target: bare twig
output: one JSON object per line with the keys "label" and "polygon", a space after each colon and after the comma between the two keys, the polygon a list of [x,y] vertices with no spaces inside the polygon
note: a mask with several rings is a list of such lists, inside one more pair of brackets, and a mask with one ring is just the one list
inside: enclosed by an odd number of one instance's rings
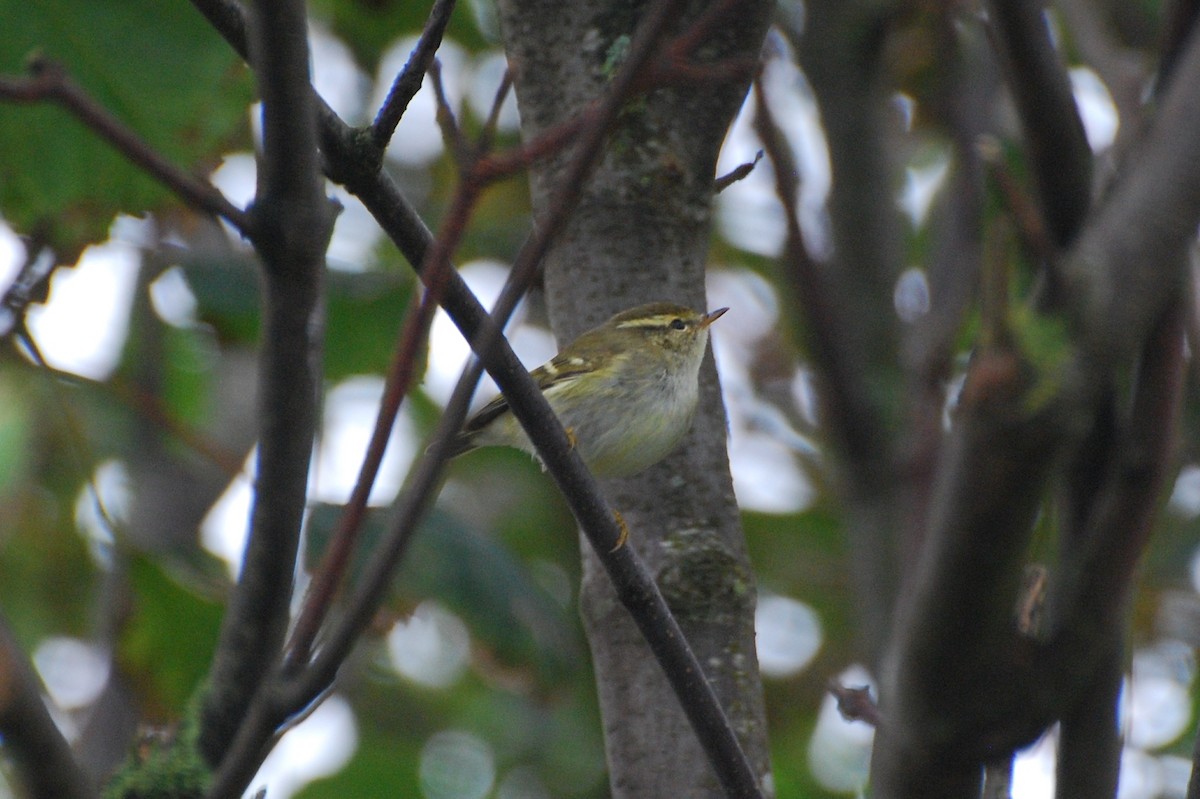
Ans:
{"label": "bare twig", "polygon": [[464,169],[469,165],[471,157],[470,149],[445,93],[442,77],[440,61],[435,58],[430,64],[428,73],[432,83],[436,105],[436,121],[460,168]]}
{"label": "bare twig", "polygon": [[455,0],[435,0],[420,38],[403,69],[394,82],[371,127],[371,134],[376,146],[380,148],[386,147],[409,104],[420,88],[425,74],[430,69],[455,6]]}
{"label": "bare twig", "polygon": [[827,689],[837,702],[837,709],[844,719],[848,721],[862,721],[872,726],[879,726],[882,720],[877,703],[871,695],[869,686],[849,687],[835,681],[831,681]]}
{"label": "bare twig", "polygon": [[50,279],[54,271],[55,260],[51,253],[38,241],[26,241],[26,257],[18,272],[0,299],[0,306],[4,313],[0,317],[0,336],[7,336],[15,330],[21,329],[25,311],[30,302],[43,301],[48,296]]}
{"label": "bare twig", "polygon": [[697,62],[697,54],[703,45],[713,39],[724,25],[729,24],[730,15],[741,12],[739,0],[717,0],[706,5],[700,15],[682,32],[667,42],[638,78],[641,83],[650,86],[679,85],[746,81],[758,67],[758,58],[725,58],[718,61]]}
{"label": "bare twig", "polygon": [[798,173],[789,148],[774,120],[761,79],[755,83],[757,115],[754,127],[774,168],[777,196],[783,206],[787,232],[782,263],[786,280],[804,323],[797,336],[803,341],[821,378],[819,390],[830,433],[841,454],[852,466],[848,471],[848,492],[862,503],[850,510],[863,513],[850,524],[860,590],[871,603],[865,611],[865,637],[871,646],[882,647],[887,637],[887,624],[891,617],[896,565],[893,551],[879,540],[883,519],[891,518],[889,525],[894,531],[894,508],[888,508],[890,479],[885,476],[890,460],[888,441],[882,418],[865,380],[870,372],[866,353],[855,347],[855,339],[847,332],[859,319],[845,312],[839,293],[808,252],[799,226],[797,205]]}
{"label": "bare twig", "polygon": [[513,77],[511,69],[506,69],[496,90],[489,113],[480,134],[477,149],[480,153],[490,151],[498,129],[500,115],[504,104],[508,97],[513,85]]}
{"label": "bare twig", "polygon": [[[243,457],[233,452],[210,439],[201,431],[174,416],[159,397],[130,383],[120,375],[114,375],[102,383],[95,383],[72,373],[63,371],[46,362],[25,326],[19,323],[12,333],[29,352],[35,365],[60,381],[88,384],[97,390],[111,394],[114,399],[214,465],[231,479],[239,474],[243,467]],[[80,471],[85,474],[88,469],[84,468]]]}
{"label": "bare twig", "polygon": [[1048,230],[1042,214],[1034,200],[1017,181],[1002,159],[997,142],[989,138],[979,141],[977,150],[987,169],[987,176],[995,185],[1025,247],[1046,264],[1046,272],[1050,279],[1056,279],[1060,249]]}
{"label": "bare twig", "polygon": [[0,98],[18,102],[51,101],[60,104],[96,134],[108,142],[130,161],[197,209],[222,217],[244,234],[250,234],[250,221],[247,213],[232,204],[212,185],[179,169],[103,107],[69,77],[61,65],[43,58],[37,58],[29,64],[31,76],[25,79],[0,79]]}
{"label": "bare twig", "polygon": [[762,158],[764,154],[762,150],[758,150],[753,161],[744,163],[735,168],[725,175],[718,177],[714,182],[714,193],[719,193],[734,183],[744,179],[752,172]]}

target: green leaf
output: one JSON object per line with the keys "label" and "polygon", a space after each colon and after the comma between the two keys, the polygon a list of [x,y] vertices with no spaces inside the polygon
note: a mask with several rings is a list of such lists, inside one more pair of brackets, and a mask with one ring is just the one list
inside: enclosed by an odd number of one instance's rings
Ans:
{"label": "green leaf", "polygon": [[[533,578],[524,565],[505,548],[479,534],[445,512],[434,509],[418,533],[393,585],[401,598],[412,603],[431,596],[465,619],[473,634],[487,647],[499,662],[507,664],[532,664],[548,682],[563,679],[579,665],[580,645],[566,617],[566,613]],[[306,566],[314,569],[324,553],[343,508],[326,505],[315,508],[308,522]],[[349,579],[356,582],[379,546],[386,529],[386,520],[379,513],[369,516],[362,531]]]}
{"label": "green leaf", "polygon": [[[327,274],[327,302],[324,361],[326,380],[334,381],[357,374],[381,374],[387,372],[415,280],[407,275],[389,271],[350,273],[330,270]],[[185,275],[197,301],[199,318],[214,328],[221,342],[256,346],[259,337],[261,304],[260,282],[252,261],[197,258],[183,264]],[[424,363],[418,363],[417,376],[424,374]]]}
{"label": "green leaf", "polygon": [[[246,110],[252,95],[249,74],[235,54],[189,4],[139,0],[97,3],[90,0],[0,0],[0,19],[4,19],[4,35],[0,37],[0,73],[13,78],[24,72],[27,58],[35,52],[64,66],[69,76],[120,121],[181,169],[202,171],[237,142],[244,150],[248,137]],[[4,104],[0,110],[0,213],[19,230],[44,234],[64,262],[72,262],[84,245],[105,238],[111,219],[120,211],[136,214],[178,204],[177,199],[61,108],[39,102],[28,105]]]}
{"label": "green leaf", "polygon": [[[401,0],[314,0],[311,4],[313,15],[329,24],[337,35],[351,48],[360,64],[369,72],[375,73],[384,52],[398,40],[407,36],[420,35],[429,13],[430,3],[414,3]],[[473,51],[485,48],[488,44],[478,27],[478,15],[471,16],[458,9],[452,16],[445,36]],[[396,76],[386,76],[385,80],[391,81]]]}
{"label": "green leaf", "polygon": [[220,342],[252,346],[258,344],[261,308],[261,293],[259,276],[254,259],[250,257],[232,257],[210,256],[203,253],[180,262],[190,288],[197,301],[197,317],[212,326]]}
{"label": "green leaf", "polygon": [[219,632],[222,614],[222,604],[184,585],[169,573],[164,565],[141,555],[134,554],[129,557],[128,572],[132,591],[131,614],[118,643],[118,655],[123,668],[135,677],[135,682],[172,717],[180,714],[207,671]]}
{"label": "green leaf", "polygon": [[[358,374],[381,374],[387,371],[413,288],[413,278],[398,273],[373,271],[360,273],[329,272],[325,356],[326,379],[335,380]],[[415,373],[418,377],[424,373],[425,364],[418,362]],[[426,355],[423,348],[418,357]]]}

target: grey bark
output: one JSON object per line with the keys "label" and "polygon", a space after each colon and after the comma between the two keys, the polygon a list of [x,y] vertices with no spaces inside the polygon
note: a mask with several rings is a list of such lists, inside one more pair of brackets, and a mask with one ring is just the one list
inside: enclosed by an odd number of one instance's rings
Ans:
{"label": "grey bark", "polygon": [[[724,134],[746,91],[746,80],[735,83],[713,83],[655,91],[630,106],[612,138],[606,157],[584,189],[581,205],[545,261],[546,294],[555,333],[564,341],[625,308],[657,298],[705,307],[704,277],[716,156]],[[763,700],[754,644],[755,588],[746,553],[725,452],[725,418],[711,356],[702,370],[702,399],[692,433],[677,453],[636,478],[607,481],[605,492],[630,526],[631,540],[655,576],[760,774],[769,772]],[[585,549],[581,607],[594,658],[613,797],[720,796],[720,788],[665,678],[615,595],[595,556]],[[500,4],[506,49],[513,68],[524,136],[529,139],[570,117],[603,92],[615,47],[636,25],[641,4],[593,0],[506,0]],[[756,59],[763,38],[769,3],[737,3],[730,22],[698,49],[699,61],[707,64],[731,56]],[[534,166],[532,173],[535,214],[544,209],[567,153]]]}

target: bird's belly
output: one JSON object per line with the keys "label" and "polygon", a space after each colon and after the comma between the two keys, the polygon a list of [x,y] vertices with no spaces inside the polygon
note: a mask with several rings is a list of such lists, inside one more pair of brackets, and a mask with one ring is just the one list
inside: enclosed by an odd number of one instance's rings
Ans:
{"label": "bird's belly", "polygon": [[581,456],[595,474],[602,477],[620,477],[633,475],[660,461],[676,448],[690,427],[694,406],[683,408],[670,408],[668,412],[638,412],[634,410],[620,415],[615,424],[604,425],[586,424],[572,425],[570,421],[564,421],[570,427]]}

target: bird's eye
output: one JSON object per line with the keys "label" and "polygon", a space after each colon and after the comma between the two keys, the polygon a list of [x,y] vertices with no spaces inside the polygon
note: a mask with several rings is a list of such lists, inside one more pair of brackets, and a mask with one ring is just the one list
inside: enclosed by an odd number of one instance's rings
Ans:
{"label": "bird's eye", "polygon": [[670,324],[670,327],[675,330],[681,330],[685,329],[686,325],[684,321],[679,318],[674,318]]}

